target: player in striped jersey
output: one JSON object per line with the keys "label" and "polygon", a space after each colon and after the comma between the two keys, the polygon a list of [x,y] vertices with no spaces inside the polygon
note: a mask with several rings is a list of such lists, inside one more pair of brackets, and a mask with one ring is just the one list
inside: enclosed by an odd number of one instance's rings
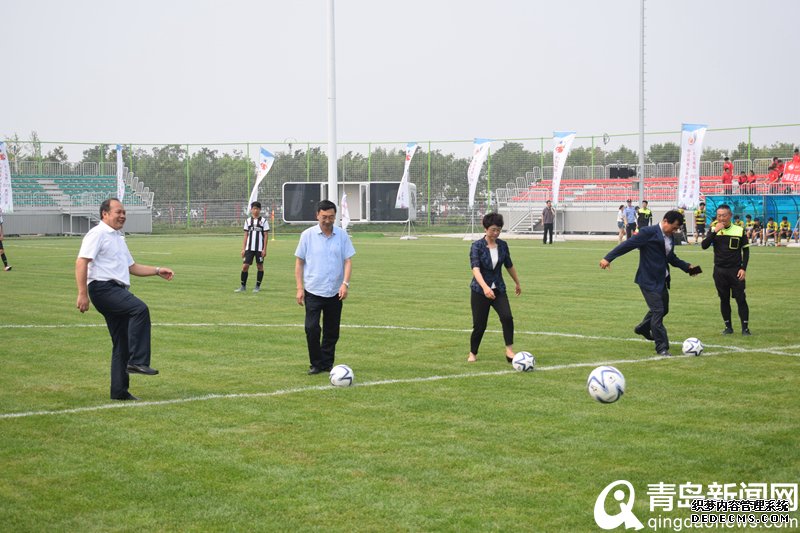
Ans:
{"label": "player in striped jersey", "polygon": [[251,216],[245,220],[243,229],[245,233],[241,255],[243,259],[243,264],[241,274],[241,286],[233,292],[245,292],[248,278],[248,274],[249,268],[255,258],[258,271],[256,285],[252,292],[259,293],[264,273],[263,261],[266,255],[268,238],[269,224],[266,217],[260,216],[261,210],[261,203],[256,201],[251,204],[250,208]]}

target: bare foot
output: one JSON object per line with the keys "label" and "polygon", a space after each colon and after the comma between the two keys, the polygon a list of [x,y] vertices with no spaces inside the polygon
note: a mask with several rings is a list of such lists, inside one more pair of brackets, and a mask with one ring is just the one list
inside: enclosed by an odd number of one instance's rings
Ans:
{"label": "bare foot", "polygon": [[476,362],[477,360],[476,355],[475,355],[472,353],[470,353],[468,357],[467,362]]}

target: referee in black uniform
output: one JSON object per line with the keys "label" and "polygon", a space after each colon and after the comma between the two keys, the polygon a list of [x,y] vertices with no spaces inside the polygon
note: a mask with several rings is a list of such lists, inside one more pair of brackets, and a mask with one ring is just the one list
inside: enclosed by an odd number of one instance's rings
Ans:
{"label": "referee in black uniform", "polygon": [[702,249],[706,249],[713,245],[714,251],[714,270],[713,277],[720,300],[720,309],[725,325],[724,334],[733,334],[730,298],[732,294],[737,303],[739,316],[742,327],[742,335],[750,335],[749,324],[749,308],[746,301],[745,288],[745,281],[746,271],[749,259],[749,245],[747,237],[743,228],[731,222],[732,213],[729,205],[721,204],[716,211],[716,223],[701,243]]}

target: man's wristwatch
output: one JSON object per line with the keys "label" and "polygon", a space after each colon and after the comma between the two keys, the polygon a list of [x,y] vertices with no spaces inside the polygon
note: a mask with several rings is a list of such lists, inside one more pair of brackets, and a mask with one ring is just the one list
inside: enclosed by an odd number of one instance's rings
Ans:
{"label": "man's wristwatch", "polygon": [[350,284],[350,283],[346,281],[343,281],[343,283],[349,290]]}

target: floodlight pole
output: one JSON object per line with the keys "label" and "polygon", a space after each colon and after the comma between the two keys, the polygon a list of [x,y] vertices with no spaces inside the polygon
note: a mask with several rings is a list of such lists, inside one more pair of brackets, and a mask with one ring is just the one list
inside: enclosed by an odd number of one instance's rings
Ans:
{"label": "floodlight pole", "polygon": [[[335,67],[335,43],[334,0],[328,0],[327,18],[328,28],[328,83],[327,87],[328,107],[328,199],[339,205],[338,192],[337,157],[336,122]],[[337,208],[336,222],[341,220],[341,210]]]}
{"label": "floodlight pole", "polygon": [[639,200],[638,205],[641,206],[644,199],[645,175],[644,163],[645,161],[644,146],[645,130],[645,96],[644,89],[645,85],[644,78],[644,61],[645,53],[644,49],[645,43],[645,0],[640,0],[640,53],[639,76]]}

